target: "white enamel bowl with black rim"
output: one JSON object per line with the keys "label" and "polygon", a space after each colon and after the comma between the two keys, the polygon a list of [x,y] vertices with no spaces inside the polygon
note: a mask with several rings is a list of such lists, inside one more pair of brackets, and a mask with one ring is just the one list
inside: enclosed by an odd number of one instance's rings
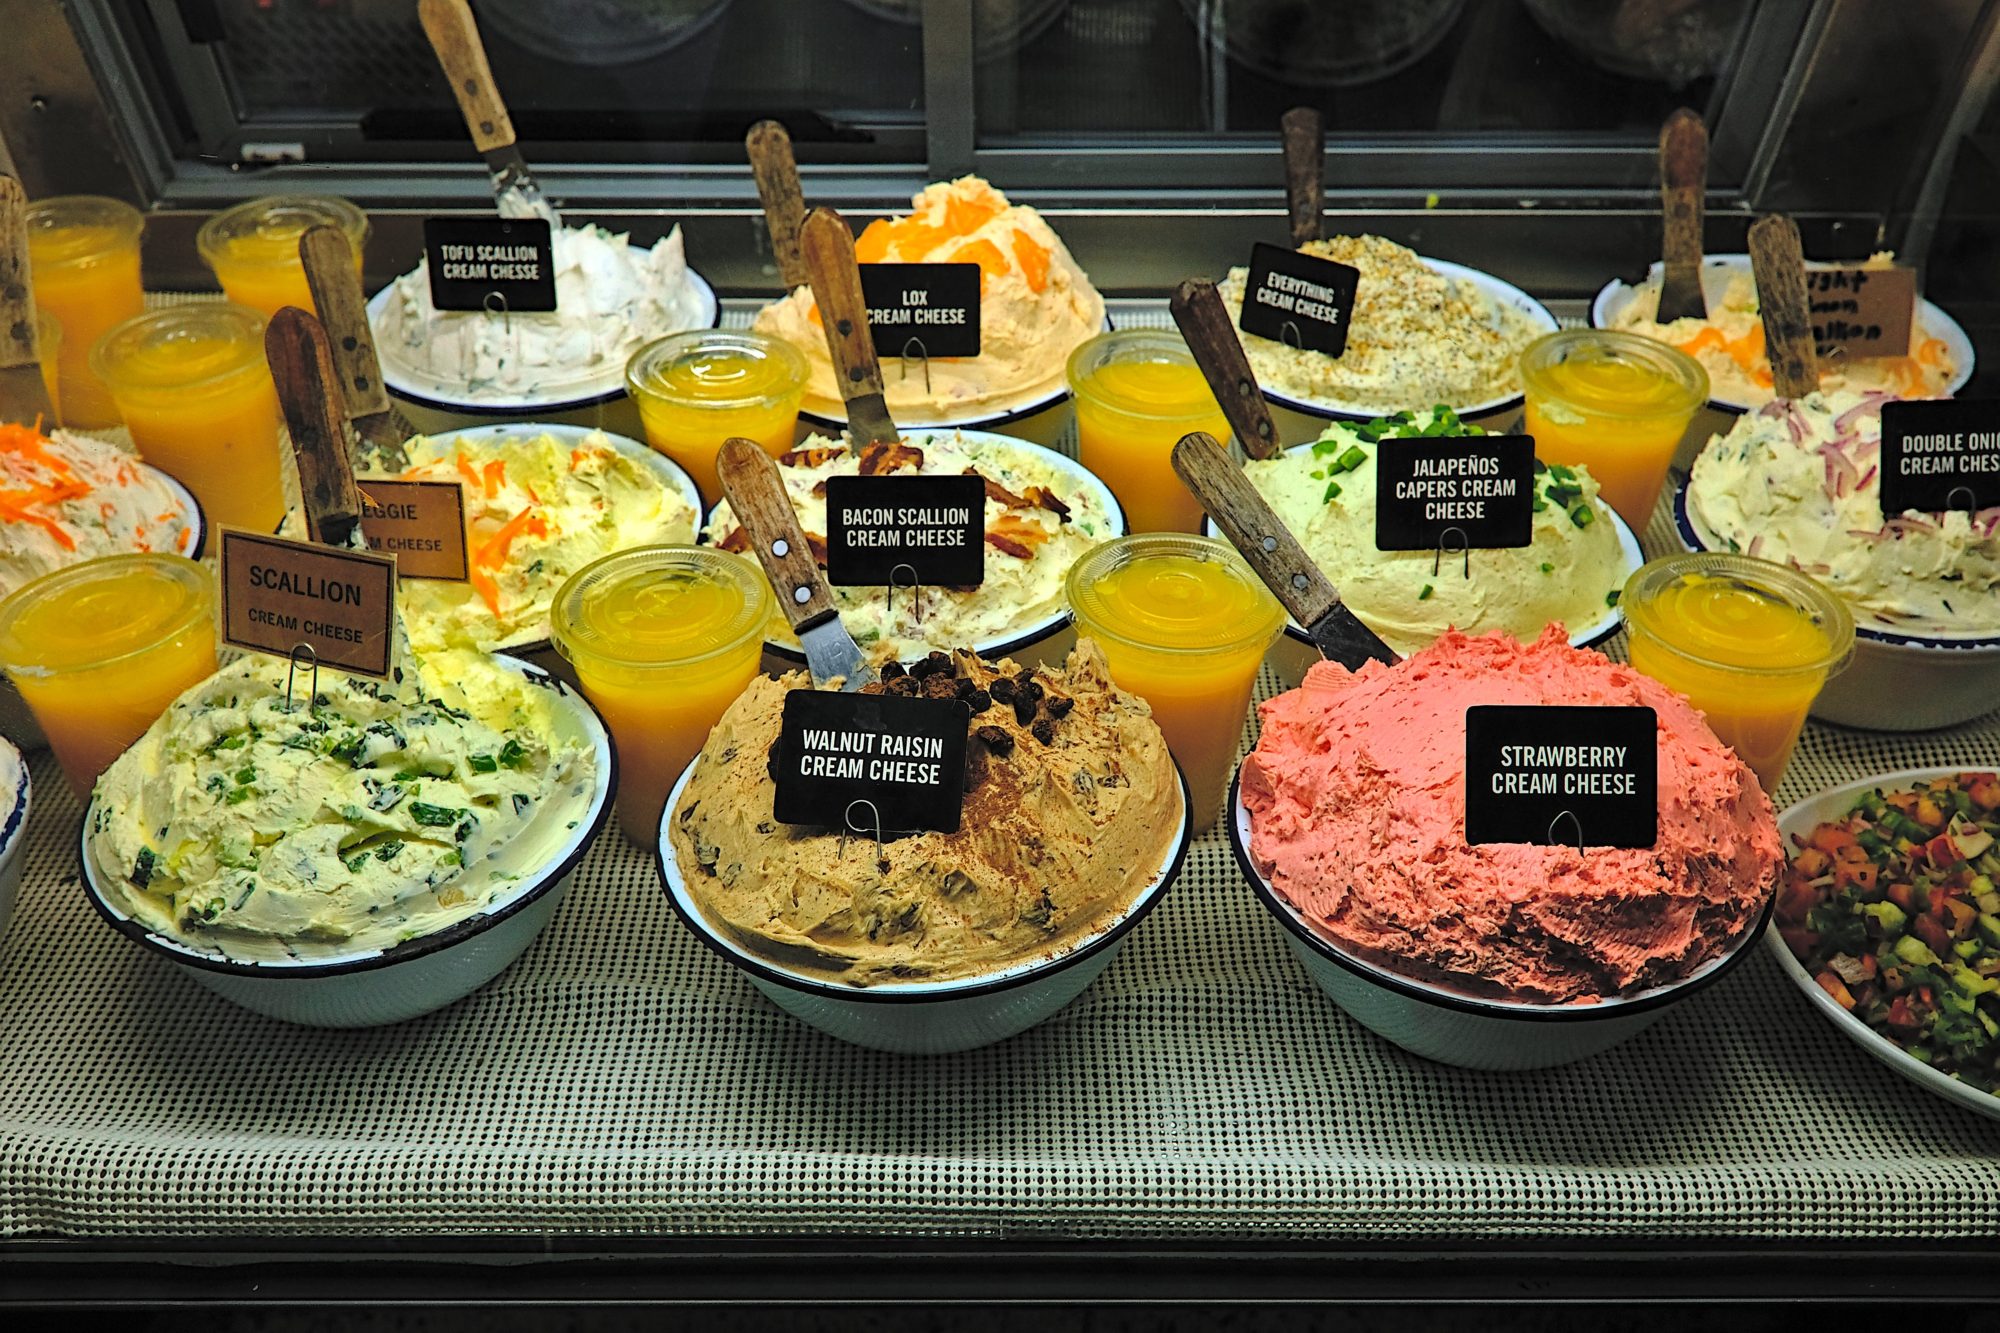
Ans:
{"label": "white enamel bowl with black rim", "polygon": [[[10,681],[0,675],[0,735],[24,750],[40,749],[47,744],[46,738],[28,706]],[[135,465],[149,474],[175,498],[175,508],[191,536],[187,548],[178,553],[199,561],[205,553],[207,532],[205,512],[192,492],[169,474],[142,461]]]}
{"label": "white enamel bowl with black rim", "polygon": [[[942,405],[926,414],[899,408],[895,414],[898,428],[906,433],[957,430],[997,433],[1051,447],[1059,444],[1074,419],[1070,405],[1071,393],[1060,361],[1055,378],[1037,386],[998,395],[967,406]],[[800,409],[800,425],[808,431],[840,437],[847,428],[846,403],[817,397],[808,390]],[[923,373],[921,361],[904,362],[898,357],[884,355],[880,359],[884,385],[898,385],[905,374],[921,379]],[[1108,313],[1103,320],[1103,331],[1112,331],[1114,323]]]}
{"label": "white enamel bowl with black rim", "polygon": [[[1279,438],[1296,438],[1309,432],[1316,436],[1323,420],[1369,421],[1397,410],[1329,398],[1293,396],[1264,384],[1263,393],[1272,409]],[[1417,256],[1421,262],[1449,280],[1466,283],[1496,303],[1528,317],[1537,335],[1556,331],[1560,324],[1547,307],[1520,289],[1488,273],[1452,262]],[[1475,402],[1446,404],[1464,421],[1496,428],[1512,424],[1525,399],[1519,388]],[[1410,404],[1412,408],[1429,408],[1432,403]]]}
{"label": "white enamel bowl with black rim", "polygon": [[[970,648],[988,661],[1011,657],[1024,666],[1061,663],[1076,640],[1067,604],[1058,596],[1058,604],[1047,613],[1009,625],[1004,631],[969,645],[939,645]],[[1119,502],[1106,484],[1076,460],[1039,445],[1010,436],[952,428],[966,438],[1033,456],[1066,479],[1074,492],[1084,492],[1094,497],[1109,518],[1110,528],[1099,540],[1107,541],[1127,534],[1127,521]],[[765,640],[764,669],[774,674],[805,668],[805,657],[797,644]],[[904,431],[904,440],[921,448],[925,435],[945,432]],[[712,508],[702,522],[704,531],[715,514]],[[1059,592],[1066,569],[1057,574],[1056,586]]]}
{"label": "white enamel bowl with black rim", "polygon": [[4,935],[17,901],[24,863],[26,843],[25,830],[31,807],[31,780],[28,767],[20,751],[4,740],[0,740],[0,781],[4,781],[5,814],[0,819],[0,938]]}
{"label": "white enamel bowl with black rim", "polygon": [[[1839,1004],[1811,976],[1777,931],[1772,931],[1767,943],[1781,970],[1807,998],[1849,1040],[1901,1076],[1939,1096],[1987,1117],[2000,1119],[2000,1097],[1960,1081],[1913,1056]],[[1786,809],[1777,819],[1781,842],[1789,856],[1820,823],[1842,819],[1849,813],[1857,799],[1871,791],[1905,789],[1933,779],[1955,777],[1966,768],[1940,767],[1896,771],[1826,789]]]}
{"label": "white enamel bowl with black rim", "polygon": [[[1809,711],[1818,720],[1867,730],[1894,731],[1931,730],[1964,722],[2000,708],[2000,634],[1954,632],[1944,627],[1892,628],[1850,605],[1855,623],[1855,650],[1849,666],[1826,682]],[[1689,504],[1689,483],[1683,482],[1674,495],[1673,516],[1680,542],[1690,551],[1729,551],[1729,543],[1707,530]]]}
{"label": "white enamel bowl with black rim", "polygon": [[822,975],[795,971],[750,951],[719,926],[711,923],[690,890],[671,836],[672,821],[686,787],[701,761],[699,755],[682,775],[665,802],[658,839],[658,868],[672,909],[696,938],[746,976],[753,986],[781,1009],[822,1032],[858,1046],[904,1054],[937,1054],[969,1050],[1004,1040],[1047,1020],[1081,994],[1115,957],[1132,929],[1155,907],[1181,871],[1192,835],[1185,779],[1181,780],[1179,827],[1161,864],[1123,911],[1092,934],[1072,941],[1055,951],[995,971],[958,980],[897,982],[858,988]]}
{"label": "white enamel bowl with black rim", "polygon": [[[697,538],[704,518],[702,497],[694,480],[681,466],[639,440],[599,428],[559,422],[528,422],[465,427],[437,433],[429,438],[441,443],[473,445],[510,440],[532,440],[548,434],[573,450],[594,435],[601,436],[620,454],[658,476],[665,487],[680,496],[690,506],[692,530],[686,540],[691,543]],[[564,679],[571,679],[569,666],[551,647],[549,627],[545,619],[540,625],[522,629],[510,637],[491,646],[491,650],[526,657]],[[647,544],[670,541],[665,535],[655,535],[638,544]],[[557,579],[549,588],[551,598],[563,580]]]}
{"label": "white enamel bowl with black rim", "polygon": [[[1272,647],[1266,658],[1283,689],[1297,688],[1312,664],[1321,660],[1321,654],[1304,628],[1288,615],[1282,638]],[[1600,513],[1611,521],[1619,543],[1619,570],[1614,587],[1620,587],[1646,561],[1638,541],[1628,524],[1608,505],[1599,505]],[[1623,626],[1622,610],[1613,605],[1589,623],[1571,628],[1569,642],[1576,648],[1595,648],[1610,640]],[[1221,540],[1222,534],[1211,518],[1204,523],[1207,535]],[[1310,442],[1286,451],[1294,452],[1312,447]]]}
{"label": "white enamel bowl with black rim", "polygon": [[333,947],[319,955],[250,960],[231,957],[219,950],[154,931],[132,917],[90,851],[88,835],[95,813],[95,802],[86,811],[79,837],[79,858],[87,897],[106,923],[145,952],[164,959],[216,994],[253,1012],[308,1027],[357,1028],[397,1023],[441,1008],[471,994],[513,963],[548,923],[573,882],[580,862],[606,823],[616,779],[616,757],[608,731],[582,694],[531,664],[498,655],[492,660],[554,694],[556,738],[578,741],[593,752],[592,789],[579,817],[541,864],[527,868],[506,892],[470,915],[434,932],[384,948],[353,951]]}
{"label": "white enamel bowl with black rim", "polygon": [[[1932,337],[1944,342],[1955,369],[1945,388],[1946,397],[1960,393],[1972,377],[1976,358],[1974,346],[1962,326],[1940,307],[1927,300],[1920,300],[1913,338]],[[1638,287],[1615,278],[1599,290],[1591,305],[1591,327],[1612,330],[1644,287],[1658,288],[1663,270],[1661,262],[1651,264],[1646,278]],[[1751,271],[1750,258],[1742,253],[1704,256],[1701,278],[1705,302],[1711,310],[1719,305],[1731,280]],[[1707,406],[1720,413],[1739,414],[1760,405],[1712,395]]]}
{"label": "white enamel bowl with black rim", "polygon": [[[624,374],[626,358],[622,356],[601,372],[542,389],[521,389],[468,397],[468,387],[462,380],[446,379],[398,364],[389,348],[379,348],[383,382],[413,428],[428,435],[461,427],[526,420],[553,421],[637,435],[643,433],[637,409],[628,396]],[[690,268],[685,271],[684,302],[692,314],[686,329],[714,328],[721,310],[715,293],[707,281]],[[396,286],[392,282],[369,299],[366,308],[371,327],[378,327]],[[681,330],[659,329],[658,335]]]}
{"label": "white enamel bowl with black rim", "polygon": [[1250,814],[1241,801],[1240,772],[1231,790],[1230,841],[1245,876],[1260,901],[1282,927],[1286,941],[1317,986],[1340,1008],[1373,1032],[1418,1056],[1459,1067],[1488,1070],[1524,1070],[1558,1066],[1601,1053],[1656,1023],[1671,1007],[1707,986],[1739,964],[1768,922],[1771,904],[1721,953],[1678,981],[1593,1003],[1553,1004],[1509,1001],[1403,975],[1345,950],[1315,928],[1279,894],[1252,861]]}

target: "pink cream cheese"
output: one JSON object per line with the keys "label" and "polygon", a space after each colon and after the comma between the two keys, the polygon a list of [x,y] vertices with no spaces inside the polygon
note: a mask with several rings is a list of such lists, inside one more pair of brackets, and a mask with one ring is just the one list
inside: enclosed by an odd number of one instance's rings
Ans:
{"label": "pink cream cheese", "polygon": [[[1251,816],[1251,857],[1279,894],[1332,944],[1393,971],[1481,994],[1537,1003],[1591,1002],[1678,980],[1721,953],[1759,916],[1782,860],[1772,807],[1748,768],[1712,732],[1686,699],[1626,666],[1569,646],[1562,626],[1552,625],[1530,646],[1497,632],[1472,638],[1453,630],[1393,669],[1369,662],[1357,674],[1332,663],[1315,664],[1300,687],[1261,705],[1262,739],[1242,767],[1242,799]],[[1652,850],[1465,843],[1464,712],[1470,705],[1647,704],[1658,714],[1659,837]]]}

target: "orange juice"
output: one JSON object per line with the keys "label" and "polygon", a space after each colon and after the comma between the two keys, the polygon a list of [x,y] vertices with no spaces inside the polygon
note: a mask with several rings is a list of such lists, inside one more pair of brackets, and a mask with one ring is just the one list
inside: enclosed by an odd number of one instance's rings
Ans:
{"label": "orange juice", "polygon": [[1071,569],[1066,591],[1081,634],[1097,639],[1118,685],[1146,699],[1187,781],[1196,832],[1212,827],[1221,812],[1259,665],[1286,620],[1282,608],[1232,548],[1210,538],[1142,533],[1097,546]]}
{"label": "orange juice", "polygon": [[24,698],[49,741],[74,794],[85,800],[98,776],[160,716],[176,696],[216,671],[213,580],[199,563],[173,554],[128,554],[90,560],[50,573],[19,589],[0,605],[0,666]]}
{"label": "orange juice", "polygon": [[1629,658],[1631,666],[1689,697],[1718,736],[1754,770],[1767,793],[1775,792],[1811,705],[1827,678],[1847,662],[1855,638],[1851,617],[1845,607],[1812,580],[1785,566],[1737,555],[1706,553],[1670,557],[1644,565],[1628,582],[1620,601],[1630,628]]}
{"label": "orange juice", "polygon": [[641,347],[627,364],[626,379],[650,445],[683,467],[694,478],[709,506],[721,498],[714,460],[721,444],[729,438],[746,437],[776,457],[795,443],[798,413],[809,372],[804,357],[787,343],[760,334],[703,330],[672,335]]}
{"label": "orange juice", "polygon": [[1696,360],[1664,344],[1632,334],[1579,329],[1545,335],[1523,351],[1521,365],[1525,394],[1524,431],[1534,438],[1536,456],[1545,463],[1585,466],[1600,485],[1602,496],[1637,533],[1645,531],[1677,445],[1709,393],[1708,375]]}
{"label": "orange juice", "polygon": [[264,316],[234,304],[208,303],[167,308],[130,320],[103,336],[93,354],[92,366],[111,390],[142,456],[193,490],[212,523],[272,532],[285,510],[279,443],[279,405],[263,349]]}
{"label": "orange juice", "polygon": [[312,225],[338,226],[350,239],[358,278],[368,227],[366,217],[355,205],[336,197],[289,195],[256,199],[215,214],[197,233],[197,248],[216,275],[228,300],[270,316],[287,305],[316,313],[299,255],[299,239]]}
{"label": "orange juice", "polygon": [[35,303],[61,325],[62,335],[56,361],[63,425],[91,429],[117,426],[120,420],[117,406],[92,369],[90,359],[93,345],[107,330],[144,310],[139,243],[144,220],[139,211],[117,200],[94,196],[68,196],[43,200],[27,209],[28,241]]}
{"label": "orange juice", "polygon": [[774,609],[769,585],[751,563],[711,548],[663,545],[635,548],[597,560],[576,573],[560,589],[551,608],[552,639],[558,651],[573,664],[584,693],[604,719],[616,743],[619,772],[615,801],[624,836],[639,847],[655,846],[665,799],[724,711],[758,671],[765,623]]}
{"label": "orange juice", "polygon": [[1227,443],[1230,429],[1198,366],[1177,333],[1140,329],[1101,334],[1078,347],[1068,360],[1068,379],[1075,401],[1079,460],[1110,486],[1124,510],[1129,531],[1200,532],[1204,513],[1171,469],[1171,448],[1187,433],[1200,429]]}

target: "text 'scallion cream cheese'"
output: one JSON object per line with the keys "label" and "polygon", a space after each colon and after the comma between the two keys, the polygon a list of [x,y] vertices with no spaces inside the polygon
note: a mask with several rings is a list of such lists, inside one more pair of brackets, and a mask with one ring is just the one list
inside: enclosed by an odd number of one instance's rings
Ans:
{"label": "text 'scallion cream cheese'", "polygon": [[433,656],[400,655],[393,679],[380,682],[322,668],[317,696],[308,707],[311,673],[297,672],[287,704],[287,662],[251,654],[183,693],[98,782],[85,847],[108,891],[134,919],[155,932],[241,960],[344,955],[391,947],[467,917],[548,862],[591,808],[597,779],[593,753],[574,740],[555,740],[552,691],[481,654],[450,651]]}

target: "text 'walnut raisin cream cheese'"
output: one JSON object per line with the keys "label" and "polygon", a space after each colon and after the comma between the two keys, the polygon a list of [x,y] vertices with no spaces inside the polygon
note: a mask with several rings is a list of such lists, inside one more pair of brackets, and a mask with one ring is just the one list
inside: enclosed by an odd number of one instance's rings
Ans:
{"label": "text 'walnut raisin cream cheese'", "polygon": [[987,662],[966,651],[935,652],[905,668],[892,663],[867,691],[963,701],[969,711],[963,822],[959,833],[884,834],[879,861],[872,837],[778,823],[768,765],[788,691],[812,688],[805,674],[757,678],[716,724],[669,820],[669,833],[691,896],[713,928],[775,965],[857,986],[974,977],[1062,952],[1115,922],[1159,875],[1182,829],[1182,790],[1167,747],[1144,702],[1114,685],[1095,643],[1085,638],[1060,670]]}

